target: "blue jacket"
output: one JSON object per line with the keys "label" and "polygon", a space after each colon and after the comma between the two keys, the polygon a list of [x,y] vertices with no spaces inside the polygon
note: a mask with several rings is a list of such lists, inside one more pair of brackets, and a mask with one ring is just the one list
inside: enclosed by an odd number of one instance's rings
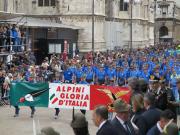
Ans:
{"label": "blue jacket", "polygon": [[83,71],[80,69],[76,69],[74,73],[76,77],[77,78],[81,78],[83,74]]}
{"label": "blue jacket", "polygon": [[72,81],[73,74],[72,70],[68,69],[64,71],[64,80]]}
{"label": "blue jacket", "polygon": [[116,77],[116,73],[115,69],[108,69],[107,74],[108,78],[111,79]]}
{"label": "blue jacket", "polygon": [[17,33],[16,29],[13,28],[11,29],[12,33],[12,37],[16,39],[18,38],[18,31]]}
{"label": "blue jacket", "polygon": [[96,74],[96,76],[98,79],[99,80],[105,80],[106,74],[106,73],[103,69],[103,71],[98,70]]}
{"label": "blue jacket", "polygon": [[161,133],[158,128],[156,124],[155,126],[154,126],[148,131],[147,135],[160,135]]}

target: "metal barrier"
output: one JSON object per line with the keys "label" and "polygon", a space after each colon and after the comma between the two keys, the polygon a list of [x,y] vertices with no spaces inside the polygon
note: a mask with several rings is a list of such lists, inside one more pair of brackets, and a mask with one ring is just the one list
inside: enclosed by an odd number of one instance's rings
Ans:
{"label": "metal barrier", "polygon": [[[24,52],[26,50],[27,44],[23,44],[21,45],[10,45],[0,46],[0,49],[1,51],[0,50],[0,55],[4,55],[2,54],[6,55],[4,54],[10,54]],[[15,52],[13,51],[13,47],[16,47],[17,50],[17,46],[18,47],[21,47],[19,48],[18,49],[20,49],[20,51]],[[1,49],[5,49],[3,50],[1,50]]]}
{"label": "metal barrier", "polygon": [[[27,48],[29,44],[26,44],[25,41],[26,40],[28,39],[26,37],[22,37],[18,40],[20,41],[13,41],[14,37],[12,36],[10,36],[8,41],[6,38],[6,40],[1,42],[0,47],[0,56],[5,56],[9,55],[18,54],[24,52]],[[2,38],[4,37],[0,36],[0,40],[4,39]]]}
{"label": "metal barrier", "polygon": [[9,103],[3,100],[0,100],[0,106],[4,106],[9,104]]}
{"label": "metal barrier", "polygon": [[1,94],[1,88],[0,91],[0,106],[10,105],[9,104],[9,96],[7,97],[3,97]]}

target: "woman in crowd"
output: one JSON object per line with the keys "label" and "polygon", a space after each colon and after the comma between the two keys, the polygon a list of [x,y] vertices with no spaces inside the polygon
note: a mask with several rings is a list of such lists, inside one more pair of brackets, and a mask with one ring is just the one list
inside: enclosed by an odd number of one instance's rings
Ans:
{"label": "woman in crowd", "polygon": [[133,112],[131,118],[131,122],[134,128],[135,129],[136,129],[138,135],[145,135],[146,131],[146,127],[144,117],[143,119],[142,113],[146,112],[145,111],[143,103],[143,96],[140,94],[135,94],[132,98],[132,110]]}

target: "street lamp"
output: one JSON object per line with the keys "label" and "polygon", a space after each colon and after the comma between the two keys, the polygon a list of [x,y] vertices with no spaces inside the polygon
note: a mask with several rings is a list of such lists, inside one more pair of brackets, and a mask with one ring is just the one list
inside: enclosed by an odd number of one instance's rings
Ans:
{"label": "street lamp", "polygon": [[92,0],[92,52],[94,55],[94,24],[95,20],[94,15],[95,17],[95,7],[94,0]]}
{"label": "street lamp", "polygon": [[7,7],[8,3],[7,0],[4,0],[4,11],[7,12]]}
{"label": "street lamp", "polygon": [[156,43],[156,23],[157,9],[157,0],[154,0],[154,1],[150,7],[150,8],[154,13],[154,46]]}
{"label": "street lamp", "polygon": [[133,4],[135,3],[139,3],[142,1],[140,0],[124,0],[125,3],[129,3],[130,15],[130,46],[129,44],[130,51],[132,51],[133,45]]}
{"label": "street lamp", "polygon": [[157,0],[154,0],[154,45],[156,45],[156,19],[157,9],[156,11],[157,7]]}
{"label": "street lamp", "polygon": [[173,14],[173,26],[172,35],[172,39],[171,43],[172,45],[175,39],[174,35],[175,31],[176,19],[176,5],[174,3]]}

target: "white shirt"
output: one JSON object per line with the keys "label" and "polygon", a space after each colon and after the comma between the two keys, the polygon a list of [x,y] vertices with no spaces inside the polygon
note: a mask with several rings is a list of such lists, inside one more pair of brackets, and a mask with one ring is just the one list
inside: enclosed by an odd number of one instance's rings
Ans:
{"label": "white shirt", "polygon": [[99,126],[98,130],[99,130],[103,127],[102,126],[108,121],[106,120],[102,122]]}
{"label": "white shirt", "polygon": [[135,123],[134,124],[133,120],[135,116],[134,114],[133,117],[131,119],[131,123],[133,127],[137,132],[139,129]]}
{"label": "white shirt", "polygon": [[159,123],[157,123],[157,127],[161,134],[162,132],[163,134],[163,129],[161,128]]}
{"label": "white shirt", "polygon": [[10,80],[11,81],[9,77],[7,76],[6,75],[4,83],[9,84],[10,84]]}
{"label": "white shirt", "polygon": [[13,55],[8,55],[6,61],[8,63],[10,63],[13,58]]}
{"label": "white shirt", "polygon": [[158,96],[159,95],[161,90],[161,87],[159,87],[157,91]]}
{"label": "white shirt", "polygon": [[149,110],[150,106],[148,106],[144,108],[147,110]]}
{"label": "white shirt", "polygon": [[127,130],[127,129],[124,123],[125,123],[123,120],[116,116],[116,117],[123,127]]}

